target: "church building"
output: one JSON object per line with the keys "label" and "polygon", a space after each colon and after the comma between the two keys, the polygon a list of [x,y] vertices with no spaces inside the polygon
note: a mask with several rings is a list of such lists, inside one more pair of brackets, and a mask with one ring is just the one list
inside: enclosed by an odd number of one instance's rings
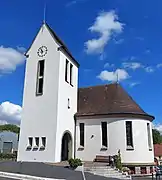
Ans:
{"label": "church building", "polygon": [[47,23],[43,23],[31,46],[26,53],[27,60],[24,85],[23,106],[21,126],[17,161],[54,162],[66,161],[70,158],[79,158],[83,161],[94,161],[97,156],[111,156],[116,154],[120,149],[122,164],[125,166],[134,168],[135,172],[140,172],[142,167],[149,173],[154,163],[154,158],[152,132],[152,123],[154,117],[144,112],[141,108],[127,93],[118,83],[82,88],[78,88],[78,72],[79,64],[72,55],[65,45]]}

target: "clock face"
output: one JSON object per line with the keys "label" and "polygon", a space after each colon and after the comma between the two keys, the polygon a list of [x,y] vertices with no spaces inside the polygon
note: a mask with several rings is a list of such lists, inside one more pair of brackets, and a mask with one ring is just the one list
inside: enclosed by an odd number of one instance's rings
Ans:
{"label": "clock face", "polygon": [[38,50],[37,54],[38,54],[39,57],[44,57],[47,53],[48,50],[46,46],[41,46]]}

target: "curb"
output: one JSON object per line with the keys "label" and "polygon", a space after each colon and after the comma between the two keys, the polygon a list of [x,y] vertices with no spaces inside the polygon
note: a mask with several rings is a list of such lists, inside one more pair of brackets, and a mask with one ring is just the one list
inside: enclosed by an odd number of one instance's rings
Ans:
{"label": "curb", "polygon": [[25,180],[23,179],[30,180],[66,180],[64,179],[60,179],[50,178],[40,177],[27,175],[21,174],[11,173],[5,172],[1,172],[0,170],[0,177],[3,177],[15,179]]}

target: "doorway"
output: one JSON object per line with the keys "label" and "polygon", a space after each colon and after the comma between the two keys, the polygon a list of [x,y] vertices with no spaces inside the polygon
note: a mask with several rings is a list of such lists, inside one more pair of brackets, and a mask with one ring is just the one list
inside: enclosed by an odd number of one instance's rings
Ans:
{"label": "doorway", "polygon": [[65,161],[69,160],[72,156],[72,139],[70,133],[66,132],[63,136],[62,141],[61,156],[61,161]]}

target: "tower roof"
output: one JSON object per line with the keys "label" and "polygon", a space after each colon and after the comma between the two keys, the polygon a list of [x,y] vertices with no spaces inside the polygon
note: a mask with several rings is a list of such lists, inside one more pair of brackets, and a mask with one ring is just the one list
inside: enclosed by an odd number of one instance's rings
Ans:
{"label": "tower roof", "polygon": [[52,35],[53,37],[61,46],[60,48],[61,48],[69,55],[67,56],[71,56],[69,57],[74,61],[77,66],[81,66],[79,64],[73,56],[65,44],[58,36],[53,30],[46,22],[45,24],[46,26]]}
{"label": "tower roof", "polygon": [[[50,26],[45,22],[44,21],[42,26],[44,26],[45,25],[50,33],[51,35],[56,41],[60,46],[59,49],[64,51],[72,60],[77,66],[78,68],[80,66],[76,59],[75,59],[65,44],[58,36]],[[26,52],[25,54],[26,56],[28,52],[31,47],[37,36],[36,34],[35,38],[34,38],[32,43]]]}
{"label": "tower roof", "polygon": [[113,84],[97,86],[96,86],[84,88],[79,88],[78,93],[78,111],[76,115],[78,117],[85,116],[104,115],[114,117],[125,117],[127,116],[131,117],[138,116],[145,119],[153,120],[155,118],[154,117],[147,114],[132,98],[118,83]]}

